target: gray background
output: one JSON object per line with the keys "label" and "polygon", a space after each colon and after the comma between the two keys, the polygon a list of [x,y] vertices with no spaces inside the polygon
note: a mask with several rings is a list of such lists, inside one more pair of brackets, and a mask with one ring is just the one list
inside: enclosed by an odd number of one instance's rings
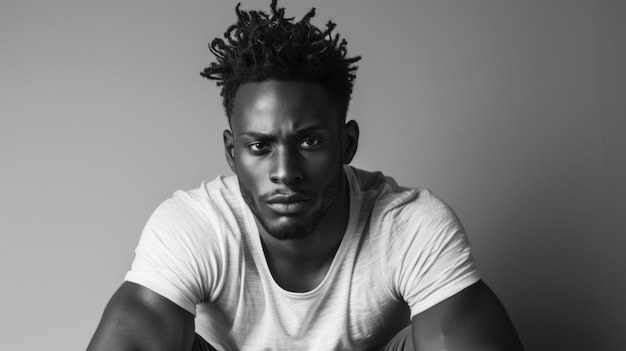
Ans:
{"label": "gray background", "polygon": [[[319,9],[315,23],[321,24],[332,17],[349,43],[349,53],[363,55],[349,117],[360,122],[362,135],[356,166],[384,171],[405,185],[429,187],[453,206],[467,227],[481,273],[505,304],[528,350],[625,350],[626,242],[626,154],[626,78],[623,64],[626,60],[626,7],[624,1],[504,1],[500,0],[386,1],[342,1],[320,0],[287,3],[287,14],[300,18],[311,5]],[[227,126],[216,87],[198,74],[213,59],[205,45],[234,21],[233,1],[166,2],[162,1],[1,1],[0,6],[0,350],[84,350],[98,322],[105,303],[120,283],[132,260],[133,251],[145,221],[156,206],[176,189],[189,189],[228,171],[223,155],[221,132]],[[247,1],[243,7],[267,8],[269,1]]]}

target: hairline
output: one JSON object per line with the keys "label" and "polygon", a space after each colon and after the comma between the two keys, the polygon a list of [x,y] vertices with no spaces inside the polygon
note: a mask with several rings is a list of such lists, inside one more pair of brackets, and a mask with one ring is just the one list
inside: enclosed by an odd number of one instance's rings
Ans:
{"label": "hairline", "polygon": [[229,126],[230,126],[235,104],[236,98],[240,88],[245,85],[250,84],[258,84],[266,82],[283,82],[300,83],[313,84],[323,88],[325,94],[330,106],[338,116],[337,120],[340,124],[344,124],[347,119],[347,106],[345,112],[342,112],[340,105],[336,100],[342,100],[339,98],[333,99],[333,95],[327,85],[315,80],[297,79],[289,79],[269,78],[264,80],[254,81],[248,81],[240,83],[233,92],[230,102],[231,104],[230,108],[225,107],[226,116],[228,120]]}

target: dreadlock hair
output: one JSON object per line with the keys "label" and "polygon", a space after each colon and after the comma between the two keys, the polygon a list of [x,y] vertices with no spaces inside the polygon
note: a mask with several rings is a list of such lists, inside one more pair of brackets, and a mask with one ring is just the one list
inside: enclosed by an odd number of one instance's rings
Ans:
{"label": "dreadlock hair", "polygon": [[224,39],[216,38],[208,45],[210,50],[218,59],[201,72],[201,76],[215,81],[221,92],[224,107],[229,120],[233,109],[233,101],[237,90],[243,83],[270,80],[303,81],[319,83],[325,88],[331,101],[335,106],[345,122],[357,66],[352,65],[359,60],[360,56],[347,58],[346,39],[339,39],[339,34],[331,35],[336,24],[329,20],[324,31],[309,22],[315,15],[314,7],[298,22],[293,22],[293,18],[284,18],[285,8],[277,8],[277,0],[271,0],[271,16],[263,11],[240,11],[240,2],[235,8],[238,21],[224,32]]}

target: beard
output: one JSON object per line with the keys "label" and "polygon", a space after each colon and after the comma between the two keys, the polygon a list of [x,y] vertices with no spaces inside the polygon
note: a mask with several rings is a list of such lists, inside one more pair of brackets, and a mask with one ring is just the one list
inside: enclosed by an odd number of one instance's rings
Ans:
{"label": "beard", "polygon": [[257,202],[252,194],[246,186],[239,182],[239,187],[243,198],[257,220],[269,235],[279,240],[293,240],[303,238],[315,229],[328,210],[339,196],[343,174],[341,166],[330,182],[322,189],[321,193],[315,194],[321,197],[321,206],[308,216],[309,220],[297,223],[280,223],[274,224],[264,217],[260,210]]}

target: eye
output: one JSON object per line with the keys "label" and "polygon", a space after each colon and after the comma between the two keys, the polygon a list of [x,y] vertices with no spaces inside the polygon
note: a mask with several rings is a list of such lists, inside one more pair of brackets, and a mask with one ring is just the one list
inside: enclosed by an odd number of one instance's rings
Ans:
{"label": "eye", "polygon": [[270,148],[268,144],[260,142],[254,142],[249,144],[248,143],[247,148],[250,150],[255,153],[261,153],[269,151],[269,147]]}
{"label": "eye", "polygon": [[319,139],[309,137],[311,138],[307,138],[301,141],[298,145],[299,148],[310,149],[317,147],[321,142]]}

